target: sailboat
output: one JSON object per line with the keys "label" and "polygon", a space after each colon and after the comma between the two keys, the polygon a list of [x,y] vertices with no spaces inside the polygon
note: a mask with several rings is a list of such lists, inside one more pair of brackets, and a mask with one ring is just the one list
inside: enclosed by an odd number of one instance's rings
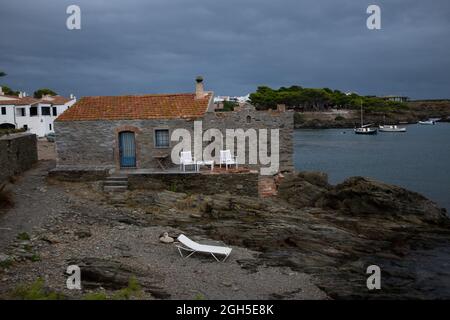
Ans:
{"label": "sailboat", "polygon": [[422,125],[435,125],[435,121],[433,120],[428,120],[426,121],[419,121],[418,123]]}
{"label": "sailboat", "polygon": [[362,99],[361,101],[361,125],[359,128],[355,128],[354,130],[355,134],[359,134],[372,135],[377,134],[377,129],[373,128],[371,128],[372,124],[370,124],[364,125],[363,120],[363,116]]}
{"label": "sailboat", "polygon": [[[399,127],[396,125],[387,125],[383,124],[385,125],[379,125],[379,131],[382,132],[390,132],[394,133],[401,132],[406,132],[406,128],[404,127]],[[385,123],[385,116],[383,116],[383,123]]]}

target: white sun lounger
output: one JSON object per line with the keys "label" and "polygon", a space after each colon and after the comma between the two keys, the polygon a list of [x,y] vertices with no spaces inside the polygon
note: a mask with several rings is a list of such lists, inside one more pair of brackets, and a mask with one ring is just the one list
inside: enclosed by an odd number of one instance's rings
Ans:
{"label": "white sun lounger", "polygon": [[[176,245],[180,254],[183,258],[187,258],[196,252],[209,253],[219,262],[221,261],[223,262],[227,259],[230,254],[232,250],[231,248],[218,246],[208,245],[203,245],[195,242],[191,240],[187,237],[182,234],[176,239],[183,245]],[[221,260],[218,259],[215,254],[226,256]],[[183,256],[182,250],[190,252],[187,256]]]}

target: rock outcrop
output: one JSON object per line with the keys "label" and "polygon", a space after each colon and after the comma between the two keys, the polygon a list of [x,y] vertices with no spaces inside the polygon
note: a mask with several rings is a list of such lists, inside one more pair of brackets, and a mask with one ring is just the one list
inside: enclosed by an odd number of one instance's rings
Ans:
{"label": "rock outcrop", "polygon": [[323,195],[315,204],[320,207],[335,210],[354,215],[381,215],[387,219],[392,219],[407,220],[416,222],[421,221],[439,224],[448,220],[444,209],[439,208],[436,204],[418,193],[410,191],[400,187],[361,177],[354,177],[348,179]]}
{"label": "rock outcrop", "polygon": [[[442,281],[450,281],[450,272],[443,267],[436,266],[439,277],[432,275],[419,277],[417,273],[422,264],[421,257],[432,263],[444,259],[441,247],[450,247],[450,223],[443,210],[438,208],[433,202],[418,194],[399,187],[363,178],[351,178],[337,186],[328,185],[326,174],[314,172],[301,172],[285,177],[279,186],[278,197],[261,199],[227,194],[199,195],[170,194],[172,203],[167,202],[144,208],[151,213],[151,221],[178,228],[188,233],[222,241],[228,245],[244,247],[261,252],[256,261],[240,261],[242,267],[250,270],[256,270],[256,266],[282,266],[313,275],[316,284],[332,298],[425,298],[450,297],[450,292],[444,290],[437,292],[429,288],[439,287]],[[379,265],[383,273],[383,290],[375,293],[366,289],[366,267],[373,264]],[[165,198],[157,194],[155,198]]]}

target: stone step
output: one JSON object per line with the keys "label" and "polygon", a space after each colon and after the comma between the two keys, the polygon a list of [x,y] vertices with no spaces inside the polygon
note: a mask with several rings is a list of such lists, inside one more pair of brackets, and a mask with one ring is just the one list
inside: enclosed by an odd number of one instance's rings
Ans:
{"label": "stone step", "polygon": [[109,180],[116,181],[128,181],[128,176],[110,176],[106,177],[106,180],[109,181]]}
{"label": "stone step", "polygon": [[120,186],[128,186],[128,181],[126,180],[106,180],[102,182],[105,187],[106,185],[111,186],[115,186],[113,185]]}
{"label": "stone step", "polygon": [[103,188],[105,192],[122,192],[127,191],[128,187],[126,186],[107,185],[105,185],[104,188]]}

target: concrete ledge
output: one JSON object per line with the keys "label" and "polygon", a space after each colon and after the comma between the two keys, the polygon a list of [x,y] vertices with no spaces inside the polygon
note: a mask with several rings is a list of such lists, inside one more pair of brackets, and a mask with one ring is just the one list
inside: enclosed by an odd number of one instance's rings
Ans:
{"label": "concrete ledge", "polygon": [[188,174],[180,172],[178,173],[169,173],[130,174],[128,177],[128,185],[130,190],[142,189],[153,190],[169,190],[177,192],[192,193],[199,193],[207,195],[227,193],[245,196],[258,197],[258,182],[259,174],[250,172],[242,173],[212,174],[192,173]]}

